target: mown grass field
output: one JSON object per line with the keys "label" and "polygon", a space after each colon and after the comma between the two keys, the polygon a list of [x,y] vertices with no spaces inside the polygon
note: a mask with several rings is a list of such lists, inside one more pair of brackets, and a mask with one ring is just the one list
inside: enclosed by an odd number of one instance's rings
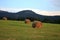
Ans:
{"label": "mown grass field", "polygon": [[60,24],[55,24],[47,23],[43,23],[43,27],[41,28],[32,28],[32,22],[29,24],[25,24],[24,21],[14,21],[10,20],[4,21],[5,20],[0,20],[0,40],[60,40]]}

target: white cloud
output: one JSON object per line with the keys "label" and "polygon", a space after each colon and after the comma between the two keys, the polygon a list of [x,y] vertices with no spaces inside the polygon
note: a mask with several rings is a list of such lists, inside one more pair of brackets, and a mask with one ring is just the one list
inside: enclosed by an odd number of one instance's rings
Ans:
{"label": "white cloud", "polygon": [[45,11],[36,9],[30,8],[0,8],[0,10],[11,12],[16,12],[24,10],[31,10],[35,12],[40,15],[52,16],[59,15],[60,17],[60,11]]}
{"label": "white cloud", "polygon": [[56,16],[54,15],[60,16],[60,11],[41,11],[40,13],[43,15],[52,16]]}
{"label": "white cloud", "polygon": [[0,8],[0,10],[11,12],[18,12],[19,10],[20,9],[10,8]]}

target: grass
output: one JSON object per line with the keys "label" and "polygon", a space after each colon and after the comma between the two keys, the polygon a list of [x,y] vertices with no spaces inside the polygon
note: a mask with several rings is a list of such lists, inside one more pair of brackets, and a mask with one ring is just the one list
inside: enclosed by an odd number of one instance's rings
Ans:
{"label": "grass", "polygon": [[43,23],[43,27],[39,29],[40,28],[32,28],[32,22],[29,24],[25,24],[24,21],[18,21],[6,20],[8,21],[4,20],[0,20],[0,40],[60,40],[60,24],[55,24],[47,23]]}

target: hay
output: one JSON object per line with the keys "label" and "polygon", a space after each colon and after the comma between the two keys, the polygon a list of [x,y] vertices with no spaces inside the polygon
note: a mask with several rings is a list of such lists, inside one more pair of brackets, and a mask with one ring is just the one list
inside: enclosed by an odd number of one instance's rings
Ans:
{"label": "hay", "polygon": [[42,22],[38,21],[34,21],[32,24],[32,27],[35,28],[41,28],[42,26]]}
{"label": "hay", "polygon": [[6,20],[7,20],[7,17],[4,17],[1,19]]}
{"label": "hay", "polygon": [[28,24],[30,23],[30,20],[29,19],[25,19],[25,23]]}

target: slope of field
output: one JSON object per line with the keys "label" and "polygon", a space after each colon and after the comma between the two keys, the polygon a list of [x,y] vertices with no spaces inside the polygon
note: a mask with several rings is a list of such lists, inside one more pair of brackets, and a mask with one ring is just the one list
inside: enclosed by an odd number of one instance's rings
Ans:
{"label": "slope of field", "polygon": [[40,28],[32,28],[32,22],[29,24],[25,24],[24,21],[17,21],[7,20],[3,21],[5,20],[0,20],[0,40],[60,40],[60,24],[53,24],[47,23],[43,23],[43,27],[39,29]]}

